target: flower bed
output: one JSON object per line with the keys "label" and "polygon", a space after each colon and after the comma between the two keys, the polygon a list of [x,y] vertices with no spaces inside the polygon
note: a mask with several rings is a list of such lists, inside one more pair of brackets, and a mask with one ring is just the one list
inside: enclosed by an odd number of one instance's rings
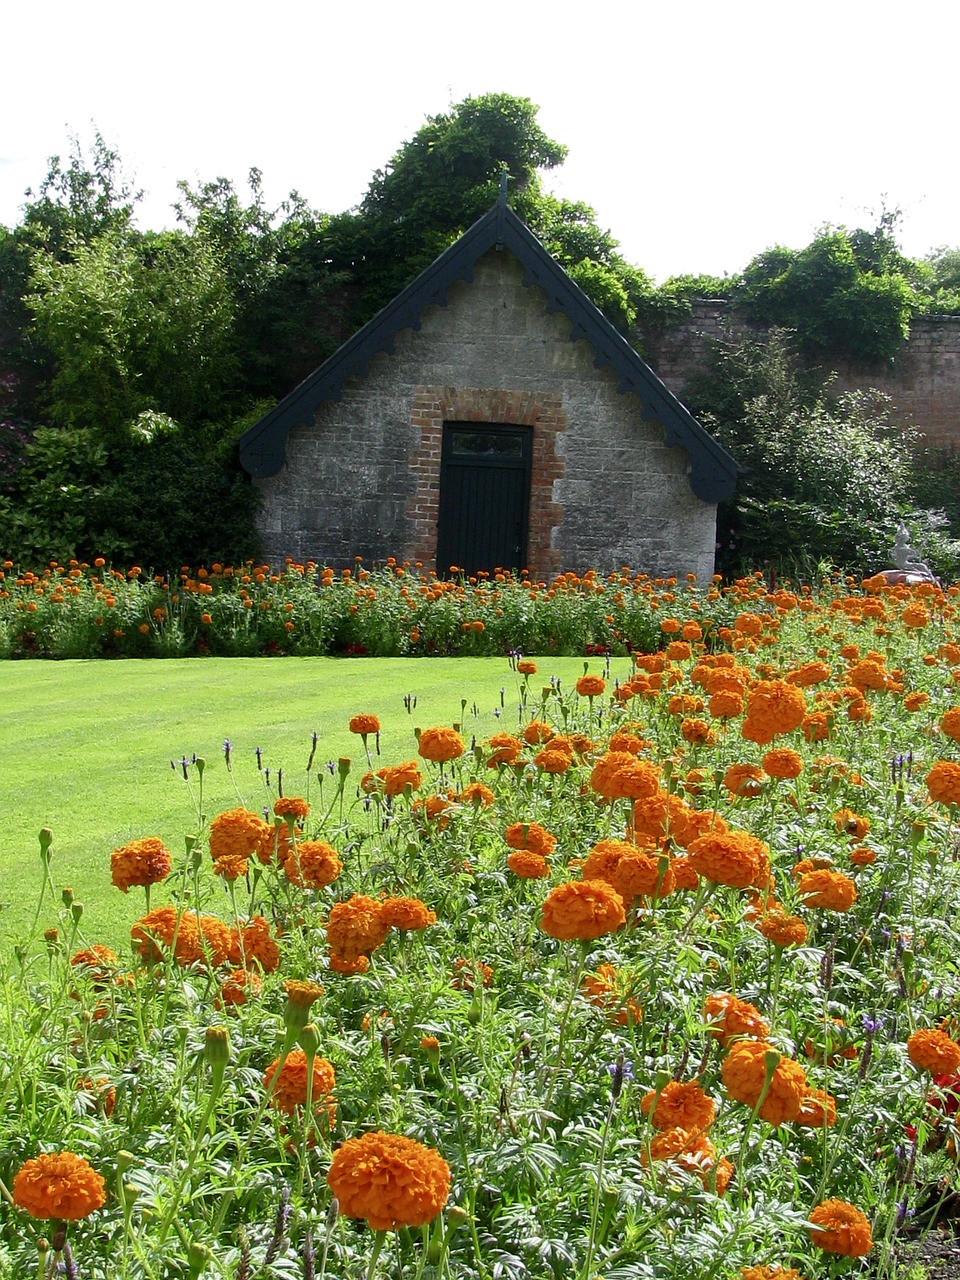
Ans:
{"label": "flower bed", "polygon": [[[238,806],[200,822],[177,857],[149,834],[115,851],[108,871],[120,891],[145,895],[130,962],[96,943],[96,927],[67,890],[56,904],[50,843],[42,837],[41,955],[28,937],[3,969],[7,1022],[1,1178],[12,1203],[1,1234],[0,1275],[27,1275],[61,1260],[87,1277],[389,1275],[819,1278],[859,1270],[861,1257],[888,1273],[900,1242],[933,1216],[956,1187],[960,1044],[956,922],[960,900],[960,646],[952,595],[934,588],[771,593],[748,583],[714,600],[655,587],[666,651],[636,656],[629,681],[612,684],[601,668],[568,690],[529,660],[513,660],[516,697],[487,735],[470,738],[459,725],[423,726],[417,755],[401,761],[380,738],[376,710],[354,718],[355,759],[293,779],[237,776]],[[203,814],[202,765],[186,765]]]}

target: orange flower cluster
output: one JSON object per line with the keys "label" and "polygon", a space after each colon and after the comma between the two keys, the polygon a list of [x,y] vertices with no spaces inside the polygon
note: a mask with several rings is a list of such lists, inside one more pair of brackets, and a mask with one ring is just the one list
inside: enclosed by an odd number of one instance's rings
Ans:
{"label": "orange flower cluster", "polygon": [[523,743],[513,736],[506,733],[499,733],[491,736],[487,744],[488,755],[486,764],[490,767],[515,764],[519,759],[523,750]]}
{"label": "orange flower cluster", "polygon": [[809,1220],[813,1226],[811,1237],[813,1243],[826,1252],[851,1257],[861,1257],[869,1253],[873,1245],[869,1220],[858,1208],[844,1201],[833,1198],[818,1204],[811,1213]]}
{"label": "orange flower cluster", "polygon": [[229,879],[245,874],[247,859],[255,853],[264,862],[269,862],[272,851],[267,846],[273,835],[273,828],[258,815],[244,808],[236,808],[217,815],[210,824],[209,845],[215,871]]}
{"label": "orange flower cluster", "polygon": [[271,935],[268,921],[263,916],[255,916],[233,933],[232,943],[228,959],[231,964],[238,965],[248,969],[257,968],[265,973],[275,972],[279,966],[280,954],[278,944]]}
{"label": "orange flower cluster", "polygon": [[368,735],[380,733],[380,722],[377,716],[372,714],[360,714],[352,717],[349,721],[349,731],[358,735]]}
{"label": "orange flower cluster", "polygon": [[261,994],[263,985],[261,977],[257,972],[243,968],[233,969],[220,985],[219,1000],[221,1005],[228,1006],[237,1006],[246,1004],[250,998],[255,998]]}
{"label": "orange flower cluster", "polygon": [[289,818],[299,824],[305,821],[310,811],[309,803],[301,797],[278,797],[273,806],[273,811],[276,816],[284,819]]}
{"label": "orange flower cluster", "polygon": [[363,957],[369,957],[386,939],[390,926],[382,917],[381,904],[378,900],[355,893],[349,900],[334,905],[330,910],[327,927],[327,941],[332,955],[348,962],[356,961]]}
{"label": "orange flower cluster", "polygon": [[537,822],[526,823],[518,822],[510,825],[505,831],[504,840],[509,847],[516,850],[525,850],[545,858],[550,858],[556,844],[556,837]]}
{"label": "orange flower cluster", "polygon": [[798,1063],[780,1054],[774,1046],[763,1040],[739,1040],[731,1046],[721,1066],[721,1075],[729,1097],[757,1111],[759,1117],[777,1128],[782,1123],[796,1121],[808,1091],[805,1072]]}
{"label": "orange flower cluster", "polygon": [[690,862],[697,874],[717,883],[736,888],[765,887],[770,875],[769,848],[756,837],[741,831],[713,832],[695,838],[687,847]]}
{"label": "orange flower cluster", "polygon": [[36,1219],[71,1222],[81,1220],[104,1205],[106,1198],[104,1180],[85,1159],[69,1151],[42,1154],[25,1162],[14,1177],[11,1189],[14,1203]]}
{"label": "orange flower cluster", "polygon": [[783,681],[769,680],[758,682],[748,694],[746,704],[746,717],[742,724],[741,731],[745,739],[762,744],[770,743],[774,738],[800,727],[808,710],[804,695],[796,685]]}
{"label": "orange flower cluster", "polygon": [[175,962],[185,968],[206,959],[215,968],[225,964],[234,948],[234,937],[230,929],[218,918],[189,911],[178,912],[173,905],[155,908],[131,927],[131,940],[138,954],[145,960],[161,961],[165,950],[172,951]]}
{"label": "orange flower cluster", "polygon": [[715,994],[707,997],[704,1007],[704,1022],[708,1025],[710,1034],[726,1048],[738,1037],[747,1037],[761,1041],[770,1034],[769,1024],[764,1020],[755,1006],[731,994]]}
{"label": "orange flower cluster", "polygon": [[449,1167],[438,1152],[404,1136],[375,1131],[347,1141],[335,1150],[327,1178],[328,1186],[339,1204],[340,1212],[349,1218],[365,1218],[372,1230],[382,1231],[404,1226],[419,1227],[433,1220],[443,1208],[449,1196],[451,1177]]}
{"label": "orange flower cluster", "polygon": [[960,765],[949,761],[940,760],[933,765],[926,778],[926,784],[929,795],[933,801],[947,805],[953,805],[960,804]]}
{"label": "orange flower cluster", "polygon": [[125,893],[132,887],[151,885],[163,881],[170,872],[172,865],[172,856],[159,838],[145,838],[131,842],[112,851],[111,858],[111,882]]}
{"label": "orange flower cluster", "polygon": [[435,763],[446,763],[463,755],[465,748],[464,742],[460,734],[454,729],[442,726],[421,730],[418,743],[418,754],[423,758]]}
{"label": "orange flower cluster", "polygon": [[798,893],[806,907],[843,912],[849,910],[857,898],[856,885],[852,879],[839,871],[824,868],[810,870],[800,875],[798,882]]}
{"label": "orange flower cluster", "polygon": [[628,752],[607,752],[596,761],[590,775],[590,786],[597,794],[606,799],[630,798],[635,800],[650,797],[659,789],[660,769],[648,761],[640,760]]}
{"label": "orange flower cluster", "polygon": [[414,931],[423,929],[437,922],[437,915],[417,898],[407,897],[395,897],[383,900],[380,905],[380,919],[388,927],[394,927],[402,931]]}
{"label": "orange flower cluster", "polygon": [[798,777],[803,771],[803,761],[799,753],[789,748],[774,748],[767,752],[762,759],[762,768],[769,777],[785,780]]}
{"label": "orange flower cluster", "polygon": [[626,919],[623,900],[610,885],[601,880],[588,880],[577,882],[567,882],[554,888],[543,903],[541,926],[546,933],[560,940],[591,940],[615,931],[623,925]]}
{"label": "orange flower cluster", "polygon": [[336,1117],[336,1104],[332,1095],[336,1082],[334,1069],[330,1062],[320,1056],[313,1058],[312,1071],[308,1073],[308,1058],[302,1049],[293,1049],[284,1057],[279,1055],[268,1067],[262,1080],[265,1090],[272,1090],[269,1103],[277,1110],[289,1115],[306,1105],[308,1080],[312,1074],[311,1098],[314,1111],[326,1110],[331,1128]]}
{"label": "orange flower cluster", "polygon": [[409,786],[411,791],[417,790],[422,784],[423,779],[416,761],[412,760],[393,766],[389,766],[379,770],[374,774],[366,773],[361,780],[361,787],[368,795],[379,790],[387,797],[396,797],[404,794]]}
{"label": "orange flower cluster", "polygon": [[911,1034],[907,1041],[907,1053],[912,1064],[920,1070],[929,1072],[934,1075],[943,1075],[952,1074],[960,1068],[960,1045],[941,1029],[920,1029]]}
{"label": "orange flower cluster", "polygon": [[626,904],[638,897],[666,897],[675,889],[675,880],[668,857],[657,850],[645,850],[626,841],[604,840],[593,846],[581,868],[583,878],[604,880],[614,888]]}
{"label": "orange flower cluster", "polygon": [[642,1017],[642,1007],[629,993],[629,984],[625,984],[612,964],[602,963],[595,972],[584,977],[581,988],[586,998],[594,1005],[606,1011],[618,1025],[629,1026],[639,1023]]}
{"label": "orange flower cluster", "polygon": [[583,697],[598,697],[603,695],[606,686],[603,678],[595,675],[583,674],[576,682],[575,686],[577,694]]}
{"label": "orange flower cluster", "polygon": [[762,792],[765,779],[764,770],[755,765],[747,763],[731,764],[724,773],[723,784],[733,797],[743,797],[748,798],[757,796]]}
{"label": "orange flower cluster", "polygon": [[304,840],[291,847],[284,861],[284,871],[288,880],[299,887],[318,889],[330,884],[339,876],[342,869],[342,863],[336,851],[328,844],[320,840]]}
{"label": "orange flower cluster", "polygon": [[683,1084],[672,1079],[664,1087],[658,1097],[654,1091],[647,1092],[641,1100],[641,1109],[644,1115],[649,1116],[653,1127],[660,1130],[678,1127],[694,1134],[706,1130],[714,1121],[716,1114],[716,1104],[695,1080]]}

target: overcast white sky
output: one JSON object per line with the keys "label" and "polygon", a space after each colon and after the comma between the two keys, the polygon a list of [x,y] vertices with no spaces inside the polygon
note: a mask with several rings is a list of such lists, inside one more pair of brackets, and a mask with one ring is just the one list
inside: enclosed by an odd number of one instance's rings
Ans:
{"label": "overcast white sky", "polygon": [[659,280],[683,272],[733,273],[773,243],[802,247],[823,223],[872,226],[882,206],[902,208],[901,242],[907,253],[920,257],[939,245],[960,245],[956,54],[960,44],[960,6],[923,0],[896,6],[877,0],[811,0],[803,4],[748,0],[622,0],[572,5],[526,0],[500,5],[411,0],[404,4],[279,0],[253,7],[231,0],[170,0],[154,6],[109,0],[48,0],[40,5],[17,4],[4,18],[3,126],[0,130],[0,224],[16,224],[26,188],[40,184],[52,153],[68,154],[71,131],[88,143],[95,123],[147,195],[138,215],[141,227],[172,225],[177,180],[203,181],[222,175],[242,184],[251,165],[263,170],[268,197],[278,202],[294,186],[318,209],[337,213],[358,203],[372,175],[425,120],[468,96],[500,90],[534,100],[543,130],[569,147],[569,159],[548,181],[550,190],[591,204],[628,259]]}

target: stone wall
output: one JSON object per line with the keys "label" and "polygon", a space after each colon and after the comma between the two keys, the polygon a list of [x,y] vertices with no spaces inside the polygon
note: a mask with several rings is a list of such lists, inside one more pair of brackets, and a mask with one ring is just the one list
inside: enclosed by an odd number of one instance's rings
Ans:
{"label": "stone wall", "polygon": [[271,562],[289,556],[343,567],[359,555],[372,562],[393,555],[434,567],[443,420],[510,421],[534,427],[534,461],[527,568],[537,577],[564,570],[632,568],[664,575],[691,572],[707,578],[713,570],[717,508],[693,495],[688,478],[689,460],[684,450],[666,447],[659,423],[642,419],[639,397],[620,393],[611,369],[594,367],[594,350],[586,341],[570,342],[570,322],[560,313],[548,314],[543,291],[522,285],[522,267],[510,253],[491,251],[477,263],[473,281],[452,286],[447,305],[426,308],[420,329],[397,333],[393,353],[374,356],[365,377],[348,380],[339,401],[322,403],[314,422],[289,432],[286,466],[275,476],[257,482],[264,498],[260,529],[265,554]]}
{"label": "stone wall", "polygon": [[[859,363],[824,361],[825,370],[836,372],[835,387],[840,390],[875,388],[891,397],[898,421],[918,429],[931,443],[960,450],[960,316],[932,316],[915,320],[910,335],[892,361]],[[728,304],[722,301],[703,301],[694,304],[693,314],[688,321],[661,334],[645,334],[644,351],[649,364],[672,391],[681,396],[693,376],[705,367],[712,340],[762,336],[762,330],[752,328],[731,314]]]}

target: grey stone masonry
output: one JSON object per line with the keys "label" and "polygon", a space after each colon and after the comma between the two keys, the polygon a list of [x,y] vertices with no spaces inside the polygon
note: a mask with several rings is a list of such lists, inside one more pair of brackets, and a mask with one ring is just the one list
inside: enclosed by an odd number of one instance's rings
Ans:
{"label": "grey stone masonry", "polygon": [[490,250],[478,260],[472,281],[451,285],[446,306],[432,305],[423,310],[420,328],[398,331],[392,353],[374,355],[364,376],[347,379],[340,401],[322,401],[311,424],[292,428],[286,443],[286,464],[277,474],[257,481],[263,497],[260,527],[264,553],[272,563],[290,558],[343,568],[357,556],[381,562],[391,555],[434,568],[442,424],[446,420],[512,422],[533,427],[534,445],[528,564],[534,577],[562,571],[608,571],[625,566],[660,577],[691,572],[708,579],[714,568],[716,506],[695,496],[689,482],[690,459],[683,448],[666,446],[659,422],[641,417],[640,397],[620,390],[610,366],[596,368],[594,348],[584,340],[570,341],[571,323],[561,312],[548,313],[546,296],[537,286],[524,287],[522,266],[509,252]]}

